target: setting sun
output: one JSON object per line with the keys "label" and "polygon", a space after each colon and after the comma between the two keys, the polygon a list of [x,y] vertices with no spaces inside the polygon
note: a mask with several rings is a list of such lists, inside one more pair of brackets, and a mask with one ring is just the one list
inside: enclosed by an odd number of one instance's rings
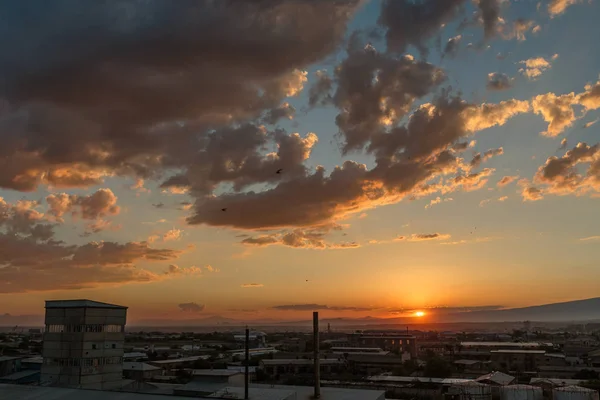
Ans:
{"label": "setting sun", "polygon": [[421,317],[425,316],[425,312],[421,311],[417,311],[413,314],[417,317]]}

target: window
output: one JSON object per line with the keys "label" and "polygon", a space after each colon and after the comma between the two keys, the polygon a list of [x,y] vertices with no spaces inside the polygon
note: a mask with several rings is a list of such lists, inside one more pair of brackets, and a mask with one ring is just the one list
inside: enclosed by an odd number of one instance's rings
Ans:
{"label": "window", "polygon": [[113,343],[112,345],[112,349],[116,349],[116,344]]}
{"label": "window", "polygon": [[57,333],[66,332],[66,326],[64,325],[47,325],[46,328],[46,332]]}
{"label": "window", "polygon": [[97,345],[96,344],[92,344],[92,348],[93,350],[97,349]]}

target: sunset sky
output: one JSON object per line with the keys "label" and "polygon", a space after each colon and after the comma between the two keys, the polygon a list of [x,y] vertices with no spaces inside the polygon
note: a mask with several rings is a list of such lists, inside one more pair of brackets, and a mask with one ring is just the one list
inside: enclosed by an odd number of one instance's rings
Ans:
{"label": "sunset sky", "polygon": [[300,319],[316,308],[326,317],[396,316],[431,307],[487,308],[524,306],[600,296],[600,122],[600,57],[598,51],[600,2],[596,0],[260,0],[122,0],[107,2],[43,0],[0,4],[0,172],[0,315],[43,314],[44,299],[87,298],[129,306],[129,320],[202,318],[215,315],[244,320],[269,318]]}

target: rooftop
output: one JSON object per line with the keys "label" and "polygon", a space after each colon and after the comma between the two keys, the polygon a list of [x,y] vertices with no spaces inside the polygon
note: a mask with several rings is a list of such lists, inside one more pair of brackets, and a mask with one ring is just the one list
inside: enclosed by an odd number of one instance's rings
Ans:
{"label": "rooftop", "polygon": [[535,342],[461,342],[460,345],[464,347],[522,347],[520,348],[527,347],[539,347],[543,345],[543,344]]}
{"label": "rooftop", "polygon": [[539,354],[541,355],[545,354],[545,350],[531,350],[511,349],[501,349],[499,350],[491,350],[490,353],[497,353],[518,354]]}
{"label": "rooftop", "polygon": [[478,377],[475,381],[479,382],[488,381],[500,385],[508,385],[515,380],[515,377],[501,372],[495,371],[497,372],[492,372],[488,374]]}
{"label": "rooftop", "polygon": [[147,371],[160,370],[160,368],[155,366],[150,365],[146,363],[140,362],[124,362],[123,365],[123,370]]}
{"label": "rooftop", "polygon": [[243,373],[241,372],[236,370],[224,369],[194,369],[193,371],[193,375],[196,376],[228,376],[226,377],[237,375]]}
{"label": "rooftop", "polygon": [[399,376],[380,375],[376,376],[372,376],[367,378],[368,381],[375,382],[400,383],[431,383],[445,385],[451,385],[460,383],[473,382],[472,379],[443,378],[412,377],[410,376]]}
{"label": "rooftop", "polygon": [[[267,359],[260,361],[266,365],[313,365],[315,360],[310,359]],[[343,364],[344,362],[343,360],[333,359],[320,359],[320,365],[334,365]]]}
{"label": "rooftop", "polygon": [[84,299],[79,299],[75,300],[47,300],[45,303],[45,308],[100,308],[123,309],[127,309],[128,307],[111,304]]}
{"label": "rooftop", "polygon": [[0,356],[0,362],[12,361],[15,360],[20,359],[20,357],[4,356]]}

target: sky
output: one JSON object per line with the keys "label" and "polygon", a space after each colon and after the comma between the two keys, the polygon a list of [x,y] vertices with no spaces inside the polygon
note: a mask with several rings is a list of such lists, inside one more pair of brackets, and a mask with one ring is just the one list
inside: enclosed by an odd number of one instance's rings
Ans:
{"label": "sky", "polygon": [[0,315],[43,315],[44,300],[86,298],[129,306],[129,322],[147,319],[194,320],[216,315],[241,320],[306,318],[313,309],[328,317],[392,317],[429,309],[472,310],[516,307],[598,297],[600,242],[598,204],[600,197],[600,56],[598,51],[600,4],[597,0],[363,0],[264,0],[251,2],[232,0],[123,0],[95,2],[33,0],[0,4],[0,211]]}

